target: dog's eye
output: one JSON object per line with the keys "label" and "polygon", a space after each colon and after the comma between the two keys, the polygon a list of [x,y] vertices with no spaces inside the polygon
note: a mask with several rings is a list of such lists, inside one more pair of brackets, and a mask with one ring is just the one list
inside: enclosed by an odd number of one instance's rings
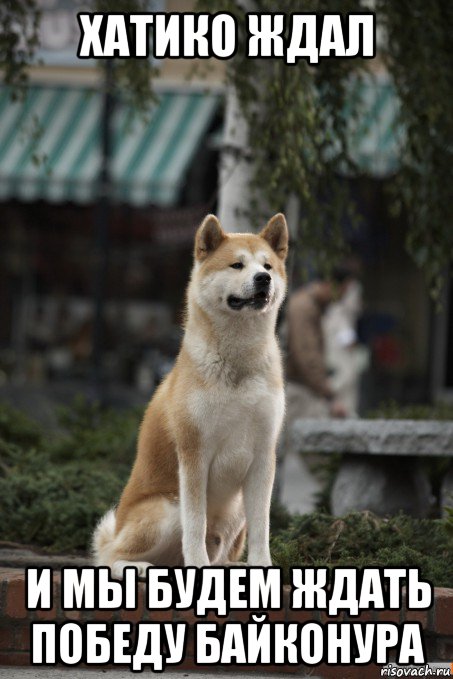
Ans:
{"label": "dog's eye", "polygon": [[272,267],[269,263],[265,263],[264,266],[265,269],[267,270],[271,270],[272,268]]}
{"label": "dog's eye", "polygon": [[241,262],[236,262],[232,264],[231,263],[230,267],[239,270],[244,268],[244,264]]}

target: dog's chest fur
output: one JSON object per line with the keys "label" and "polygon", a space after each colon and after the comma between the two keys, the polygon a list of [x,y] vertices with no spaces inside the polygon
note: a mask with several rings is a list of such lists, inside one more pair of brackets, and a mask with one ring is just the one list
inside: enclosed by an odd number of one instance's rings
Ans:
{"label": "dog's chest fur", "polygon": [[247,352],[245,347],[230,354],[227,346],[217,350],[199,341],[185,343],[205,380],[205,385],[190,392],[187,403],[190,416],[201,435],[201,454],[209,468],[208,494],[212,499],[222,501],[238,492],[255,455],[268,453],[269,442],[273,441],[283,419],[284,401],[283,391],[275,377],[275,369],[279,367],[277,342],[273,337],[264,352]]}
{"label": "dog's chest fur", "polygon": [[272,430],[279,428],[283,397],[277,393],[271,395],[265,380],[261,378],[244,379],[238,387],[214,386],[208,389],[195,390],[191,395],[188,404],[191,415],[201,434],[201,453],[209,467],[208,495],[215,500],[222,501],[238,492],[243,482],[255,454],[268,454],[266,449],[260,450],[259,442],[269,440],[272,436]]}

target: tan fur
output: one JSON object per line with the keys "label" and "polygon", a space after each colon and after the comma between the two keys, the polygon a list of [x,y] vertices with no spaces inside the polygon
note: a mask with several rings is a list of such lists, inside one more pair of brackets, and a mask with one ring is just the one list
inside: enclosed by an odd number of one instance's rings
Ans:
{"label": "tan fur", "polygon": [[[275,446],[283,415],[283,382],[280,356],[275,336],[276,316],[286,290],[285,260],[288,240],[286,223],[282,215],[276,215],[260,234],[225,234],[214,216],[209,215],[197,231],[194,250],[194,267],[188,289],[184,340],[174,368],[156,392],[145,413],[139,435],[136,460],[116,511],[108,513],[99,524],[92,539],[96,565],[109,565],[118,576],[131,561],[141,572],[149,563],[169,565],[204,565],[239,561],[244,549],[247,522],[249,537],[249,564],[270,565],[268,543],[270,498],[275,466]],[[254,276],[270,267],[271,279],[269,293],[262,307],[253,307],[256,282]],[[229,301],[232,297],[248,302],[241,310],[234,310]],[[242,271],[230,267],[238,260],[244,263]]]}

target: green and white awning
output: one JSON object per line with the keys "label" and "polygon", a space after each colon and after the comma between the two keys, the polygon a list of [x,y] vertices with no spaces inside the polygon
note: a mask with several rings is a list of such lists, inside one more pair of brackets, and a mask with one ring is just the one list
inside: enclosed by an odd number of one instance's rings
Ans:
{"label": "green and white awning", "polygon": [[[101,162],[101,134],[102,100],[100,92],[90,89],[32,86],[23,100],[12,102],[8,88],[0,88],[0,201],[12,198],[28,201],[42,199],[52,202],[88,203],[97,199],[99,188],[98,180]],[[167,206],[177,204],[187,172],[220,104],[220,98],[217,94],[169,92],[163,93],[145,121],[125,105],[117,104],[113,118],[112,199],[138,206],[152,204]],[[375,177],[386,177],[398,169],[402,137],[402,130],[397,126],[398,101],[389,77],[359,77],[350,85],[351,104],[358,103],[359,116],[351,121],[349,132],[349,151],[359,170]]]}
{"label": "green and white awning", "polygon": [[[68,87],[46,87],[32,86],[23,100],[12,102],[8,88],[0,88],[0,200],[14,198],[27,201],[41,199],[53,202],[73,201],[79,203],[88,203],[96,200],[98,193],[98,179],[101,163],[101,134],[102,98],[100,93],[90,89],[76,89]],[[113,117],[112,192],[115,200],[139,206],[152,203],[163,206],[175,205],[183,187],[187,171],[220,103],[220,98],[217,94],[164,92],[145,120],[125,105],[117,104]]]}
{"label": "green and white awning", "polygon": [[379,178],[391,175],[398,170],[404,133],[398,121],[399,109],[399,103],[394,86],[387,74],[375,75],[368,75],[364,74],[352,80],[350,94],[350,108],[356,110],[356,117],[350,117],[348,141],[350,155],[355,162],[359,170],[373,177]]}

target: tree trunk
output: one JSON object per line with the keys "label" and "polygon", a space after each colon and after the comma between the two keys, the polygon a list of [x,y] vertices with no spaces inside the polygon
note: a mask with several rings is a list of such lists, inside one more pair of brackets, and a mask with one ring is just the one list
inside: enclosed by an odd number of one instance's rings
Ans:
{"label": "tree trunk", "polygon": [[253,165],[248,140],[248,124],[242,113],[235,89],[231,84],[227,91],[225,123],[225,129],[220,162],[220,179],[218,215],[224,230],[232,232],[245,232],[253,229],[248,214],[250,207],[250,181],[253,171]]}

